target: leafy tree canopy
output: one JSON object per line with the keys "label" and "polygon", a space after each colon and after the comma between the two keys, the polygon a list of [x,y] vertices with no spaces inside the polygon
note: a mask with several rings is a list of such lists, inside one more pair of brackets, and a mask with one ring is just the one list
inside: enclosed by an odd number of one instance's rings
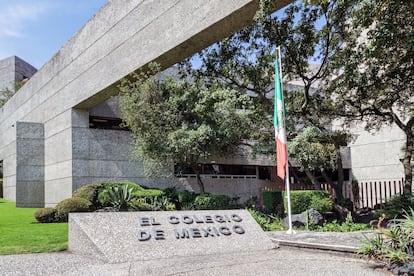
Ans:
{"label": "leafy tree canopy", "polygon": [[[132,79],[124,79],[120,86],[121,96],[121,106],[124,119],[127,125],[131,128],[134,137],[135,155],[144,160],[144,164],[159,164],[162,168],[167,164],[180,163],[191,167],[199,175],[197,163],[213,155],[223,155],[232,154],[249,136],[252,127],[252,123],[249,117],[251,101],[249,97],[236,90],[215,85],[207,85],[199,80],[190,82],[186,80],[175,81],[171,77],[163,80],[154,75],[158,69],[153,66],[150,73],[135,74]],[[198,177],[201,191],[205,192],[201,182]]]}
{"label": "leafy tree canopy", "polygon": [[338,69],[343,72],[330,88],[331,97],[335,99],[335,106],[336,114],[343,117],[347,123],[364,121],[367,130],[377,130],[385,125],[396,124],[405,134],[406,138],[403,156],[401,160],[404,168],[405,176],[404,193],[410,193],[412,184],[412,168],[411,161],[414,150],[414,135],[413,131],[414,119],[414,28],[414,1],[383,0],[366,0],[360,2],[353,14],[351,23],[345,36],[346,45],[333,61]]}

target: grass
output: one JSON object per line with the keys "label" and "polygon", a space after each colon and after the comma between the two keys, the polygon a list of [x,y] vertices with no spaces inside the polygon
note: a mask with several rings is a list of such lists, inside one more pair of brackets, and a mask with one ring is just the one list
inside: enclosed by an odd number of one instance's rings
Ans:
{"label": "grass", "polygon": [[37,208],[16,208],[15,203],[0,199],[0,255],[47,252],[59,251],[66,250],[68,246],[68,223],[38,223],[35,219],[33,215]]}

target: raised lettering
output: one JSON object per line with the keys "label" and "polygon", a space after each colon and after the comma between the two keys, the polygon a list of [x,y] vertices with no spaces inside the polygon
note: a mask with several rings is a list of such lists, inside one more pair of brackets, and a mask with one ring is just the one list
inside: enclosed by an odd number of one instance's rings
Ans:
{"label": "raised lettering", "polygon": [[193,219],[190,217],[186,215],[187,216],[183,216],[182,218],[182,222],[184,222],[186,224],[191,224],[193,223]]}
{"label": "raised lettering", "polygon": [[221,223],[225,222],[225,221],[223,217],[224,216],[219,215],[215,215],[217,216],[214,216],[214,218],[217,222]]}
{"label": "raised lettering", "polygon": [[200,229],[196,228],[190,228],[191,234],[193,238],[199,238],[203,237],[201,235]]}
{"label": "raised lettering", "polygon": [[232,214],[231,217],[233,221],[237,222],[241,222],[242,220],[242,218],[236,214]]}
{"label": "raised lettering", "polygon": [[212,234],[213,230],[211,227],[207,227],[209,228],[201,228],[201,229],[204,233],[204,237],[212,236],[213,237],[215,236],[213,232]]}
{"label": "raised lettering", "polygon": [[219,227],[219,232],[222,234],[226,236],[231,235],[231,232],[229,228],[225,227]]}
{"label": "raised lettering", "polygon": [[231,220],[226,214],[224,217],[227,222],[231,222]]}
{"label": "raised lettering", "polygon": [[233,232],[237,233],[238,234],[244,234],[245,232],[245,231],[242,227],[238,225],[234,225],[233,228]]}
{"label": "raised lettering", "polygon": [[146,217],[140,217],[139,220],[140,226],[149,226],[151,225],[150,218]]}
{"label": "raised lettering", "polygon": [[179,218],[175,216],[169,216],[168,218],[168,222],[171,224],[179,224]]}
{"label": "raised lettering", "polygon": [[208,223],[214,223],[214,221],[212,217],[213,216],[207,215],[203,218],[205,218],[205,222]]}
{"label": "raised lettering", "polygon": [[181,239],[188,238],[190,237],[189,233],[187,229],[183,228],[182,230],[181,228],[181,233],[178,229],[174,229],[176,239],[180,239],[181,237]]}
{"label": "raised lettering", "polygon": [[198,223],[204,223],[204,221],[203,220],[198,218],[198,217],[194,215],[193,217],[195,222]]}
{"label": "raised lettering", "polygon": [[160,225],[160,223],[156,221],[154,217],[151,217],[151,225]]}
{"label": "raised lettering", "polygon": [[163,230],[155,230],[154,233],[154,238],[157,240],[164,240],[165,238],[165,234]]}
{"label": "raised lettering", "polygon": [[212,227],[212,229],[214,232],[216,236],[220,236],[220,234],[216,227]]}
{"label": "raised lettering", "polygon": [[151,238],[151,234],[147,231],[143,230],[138,230],[138,240],[141,241],[146,241],[150,239]]}

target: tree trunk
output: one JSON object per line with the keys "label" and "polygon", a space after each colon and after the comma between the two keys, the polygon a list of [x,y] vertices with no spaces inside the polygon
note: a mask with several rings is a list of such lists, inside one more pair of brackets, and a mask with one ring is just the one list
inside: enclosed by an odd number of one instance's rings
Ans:
{"label": "tree trunk", "polygon": [[342,185],[341,187],[333,182],[332,178],[328,176],[328,175],[325,170],[322,170],[322,175],[328,183],[334,190],[336,195],[336,202],[338,202],[343,199],[342,189]]}
{"label": "tree trunk", "polygon": [[199,186],[200,190],[200,194],[205,194],[205,189],[204,184],[201,179],[200,175],[200,171],[198,170],[197,165],[195,171],[196,175],[197,183]]}
{"label": "tree trunk", "polygon": [[344,178],[344,174],[342,162],[342,157],[339,143],[336,141],[334,141],[335,150],[336,154],[336,161],[337,165],[338,179],[336,184],[334,184],[334,188],[338,202],[343,199],[342,186],[343,188]]}
{"label": "tree trunk", "polygon": [[197,184],[199,185],[200,190],[200,194],[205,194],[205,189],[204,184],[201,179],[200,174],[200,169],[196,161],[197,159],[192,156],[192,157],[190,160],[192,161],[188,163],[188,164],[196,175]]}
{"label": "tree trunk", "polygon": [[315,190],[321,190],[321,186],[320,182],[317,179],[314,174],[307,169],[304,169],[305,173],[310,180],[314,186]]}
{"label": "tree trunk", "polygon": [[409,127],[405,129],[406,139],[404,156],[401,160],[401,161],[403,165],[405,178],[403,189],[403,194],[410,194],[412,191],[412,182],[413,178],[412,173],[412,164],[411,166],[412,157],[414,150],[414,136],[413,131],[411,127]]}
{"label": "tree trunk", "polygon": [[293,169],[290,170],[290,173],[291,171],[293,177],[296,181],[296,183],[299,183],[300,180],[294,168],[289,160],[288,161],[288,167]]}

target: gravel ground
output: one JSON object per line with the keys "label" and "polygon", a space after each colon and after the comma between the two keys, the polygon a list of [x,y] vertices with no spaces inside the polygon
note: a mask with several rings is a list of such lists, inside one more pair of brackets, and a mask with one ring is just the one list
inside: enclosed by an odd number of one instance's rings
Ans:
{"label": "gravel ground", "polygon": [[236,254],[216,255],[211,255],[195,257],[163,259],[142,262],[130,262],[110,264],[94,259],[75,255],[68,252],[18,255],[0,256],[0,275],[82,275],[313,275],[333,275],[337,276],[344,275],[391,275],[391,274],[363,260],[350,256],[312,250],[295,249],[286,247],[272,250],[251,252],[241,252]]}

